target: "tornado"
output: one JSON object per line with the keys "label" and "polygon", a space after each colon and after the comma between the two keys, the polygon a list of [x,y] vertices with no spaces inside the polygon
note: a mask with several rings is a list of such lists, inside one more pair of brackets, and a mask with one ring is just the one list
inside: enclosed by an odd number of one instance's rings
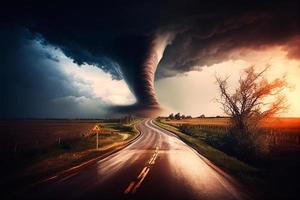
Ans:
{"label": "tornado", "polygon": [[130,66],[130,68],[121,65],[121,68],[123,75],[124,80],[126,81],[131,91],[136,98],[136,102],[134,105],[124,106],[118,106],[113,109],[120,113],[129,114],[133,114],[139,116],[146,117],[150,117],[158,115],[163,109],[160,105],[156,96],[155,91],[154,85],[155,73],[161,59],[162,59],[165,48],[171,43],[174,37],[173,33],[167,32],[169,33],[157,33],[146,40],[144,44],[143,48],[138,48],[144,52],[139,52],[134,54],[127,57],[139,56],[139,58],[134,57],[132,60],[138,60],[135,64]]}

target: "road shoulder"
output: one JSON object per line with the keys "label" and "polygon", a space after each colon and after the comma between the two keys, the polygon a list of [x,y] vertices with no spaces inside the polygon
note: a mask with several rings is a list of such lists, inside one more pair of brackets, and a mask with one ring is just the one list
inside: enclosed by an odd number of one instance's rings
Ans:
{"label": "road shoulder", "polygon": [[259,198],[260,194],[255,194],[251,191],[255,191],[255,188],[252,186],[254,183],[261,182],[260,178],[256,178],[260,172],[259,170],[244,163],[214,148],[207,144],[181,132],[177,128],[161,122],[157,119],[153,119],[153,124],[160,128],[173,134],[185,143],[195,151],[197,152],[201,159],[221,175],[229,181],[235,186],[239,188],[244,191],[250,196],[254,198],[254,199]]}
{"label": "road shoulder", "polygon": [[[131,137],[127,137],[122,141],[111,144],[106,144],[97,150],[95,149],[88,150],[83,156],[76,160],[76,156],[70,163],[65,163],[65,165],[61,168],[51,170],[47,170],[43,173],[31,173],[14,177],[14,178],[7,182],[6,186],[8,189],[15,188],[11,191],[7,190],[3,197],[8,197],[17,191],[25,191],[30,188],[45,184],[66,178],[73,174],[77,173],[86,168],[96,163],[101,160],[106,158],[120,151],[130,145],[136,141],[140,138],[142,134],[136,127],[142,121],[138,121],[135,123],[130,125],[134,133]],[[47,163],[47,160],[42,161]]]}

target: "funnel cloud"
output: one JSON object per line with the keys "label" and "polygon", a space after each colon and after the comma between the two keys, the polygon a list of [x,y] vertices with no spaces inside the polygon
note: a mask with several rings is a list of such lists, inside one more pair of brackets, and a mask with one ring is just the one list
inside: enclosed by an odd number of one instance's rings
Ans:
{"label": "funnel cloud", "polygon": [[112,107],[110,111],[122,114],[130,113],[144,116],[155,115],[162,111],[155,94],[154,84],[155,80],[179,75],[194,70],[201,70],[201,66],[209,66],[226,60],[233,59],[232,54],[243,49],[260,49],[275,46],[281,46],[287,51],[287,55],[292,59],[299,59],[299,41],[300,36],[299,19],[299,1],[294,0],[282,1],[255,0],[249,1],[198,1],[194,0],[180,1],[120,1],[112,0],[95,3],[87,2],[66,1],[57,3],[38,2],[34,3],[15,3],[11,1],[2,6],[0,16],[2,29],[10,29],[16,27],[21,27],[31,32],[35,38],[58,48],[67,56],[79,65],[86,64],[94,65],[111,74],[112,78],[119,80],[124,79],[137,101],[134,105]]}

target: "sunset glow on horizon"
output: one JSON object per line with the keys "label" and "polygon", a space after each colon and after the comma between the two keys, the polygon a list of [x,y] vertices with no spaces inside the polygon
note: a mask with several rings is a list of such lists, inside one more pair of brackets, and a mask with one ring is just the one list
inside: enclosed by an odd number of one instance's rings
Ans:
{"label": "sunset glow on horizon", "polygon": [[223,77],[230,76],[229,80],[229,87],[233,89],[236,88],[240,74],[247,67],[248,67],[254,64],[258,72],[270,64],[270,68],[266,73],[266,78],[271,81],[277,78],[282,78],[285,74],[288,83],[291,88],[287,88],[282,93],[286,95],[289,107],[288,112],[278,115],[282,117],[300,117],[300,81],[299,77],[300,73],[300,62],[297,60],[288,58],[286,53],[283,47],[278,46],[257,50],[245,49],[232,53],[228,60],[211,66],[205,66],[195,67],[195,70],[178,76],[159,80],[156,83],[156,89],[158,97],[161,103],[169,109],[168,112],[180,112],[186,115],[198,116],[202,114],[209,116],[223,115],[222,111],[215,99],[219,97],[218,90],[215,80],[215,76],[216,74]]}

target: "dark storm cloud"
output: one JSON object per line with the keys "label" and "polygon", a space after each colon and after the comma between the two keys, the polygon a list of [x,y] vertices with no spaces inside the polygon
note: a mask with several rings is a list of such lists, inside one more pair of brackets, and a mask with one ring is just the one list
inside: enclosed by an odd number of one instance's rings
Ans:
{"label": "dark storm cloud", "polygon": [[[20,5],[12,5],[10,9],[5,10],[11,14],[11,18],[6,16],[9,20],[22,23],[46,37],[47,41],[62,48],[65,54],[73,58],[76,63],[80,64],[84,63],[95,64],[112,74],[116,78],[121,78],[116,62],[120,65],[124,74],[134,74],[138,65],[142,62],[153,34],[162,29],[175,32],[177,36],[172,45],[168,47],[161,63],[162,67],[159,71],[159,76],[168,76],[167,71],[178,73],[191,70],[195,65],[210,65],[226,59],[229,52],[237,48],[244,47],[254,48],[266,45],[283,44],[294,36],[299,34],[299,4],[295,1],[193,1],[103,1],[99,3],[79,3],[75,2],[69,3],[47,3]],[[129,82],[132,77],[127,77]]]}
{"label": "dark storm cloud", "polygon": [[158,69],[158,78],[169,76],[173,76],[180,73],[199,69],[198,66],[210,66],[232,58],[231,53],[237,50],[245,48],[254,49],[261,49],[277,45],[286,46],[289,57],[299,59],[297,56],[300,52],[298,46],[299,40],[294,39],[300,36],[300,24],[299,7],[296,2],[287,2],[278,4],[276,2],[258,6],[259,2],[254,10],[250,5],[248,10],[246,6],[241,10],[233,10],[227,13],[217,14],[213,16],[190,20],[189,27],[183,32],[177,35],[171,46],[168,47]]}
{"label": "dark storm cloud", "polygon": [[290,40],[286,46],[285,49],[288,53],[287,55],[289,57],[287,58],[294,59],[300,60],[300,35],[298,35],[298,36]]}
{"label": "dark storm cloud", "polygon": [[[88,63],[95,65],[112,74],[113,78],[118,79],[124,78],[135,95],[139,103],[146,104],[155,102],[155,96],[146,84],[152,81],[152,76],[144,76],[145,68],[156,69],[156,66],[144,65],[146,61],[157,52],[152,49],[153,40],[160,38],[160,33],[171,33],[175,35],[171,44],[167,46],[163,57],[159,64],[157,78],[172,76],[195,69],[195,66],[211,65],[229,59],[232,52],[241,48],[263,48],[274,45],[285,45],[290,57],[299,58],[299,48],[295,48],[295,39],[299,34],[299,4],[297,0],[283,1],[252,0],[232,1],[200,1],[196,0],[178,1],[115,1],[111,0],[95,3],[85,2],[77,3],[77,1],[56,3],[52,1],[48,3],[42,2],[38,3],[12,4],[3,7],[2,18],[6,25],[15,24],[25,26],[31,30],[42,35],[46,40],[44,41],[58,47],[78,64]],[[159,60],[152,62],[156,65]]]}
{"label": "dark storm cloud", "polygon": [[[0,106],[0,118],[44,117],[54,117],[59,118],[68,117],[72,118],[81,117],[98,117],[105,112],[98,112],[103,110],[103,102],[99,99],[95,99],[87,83],[66,74],[61,67],[58,59],[52,54],[50,50],[36,41],[34,36],[26,29],[15,28],[11,29],[2,29],[0,32],[0,40],[2,51],[0,55]],[[76,85],[84,85],[88,87],[81,88]]]}

